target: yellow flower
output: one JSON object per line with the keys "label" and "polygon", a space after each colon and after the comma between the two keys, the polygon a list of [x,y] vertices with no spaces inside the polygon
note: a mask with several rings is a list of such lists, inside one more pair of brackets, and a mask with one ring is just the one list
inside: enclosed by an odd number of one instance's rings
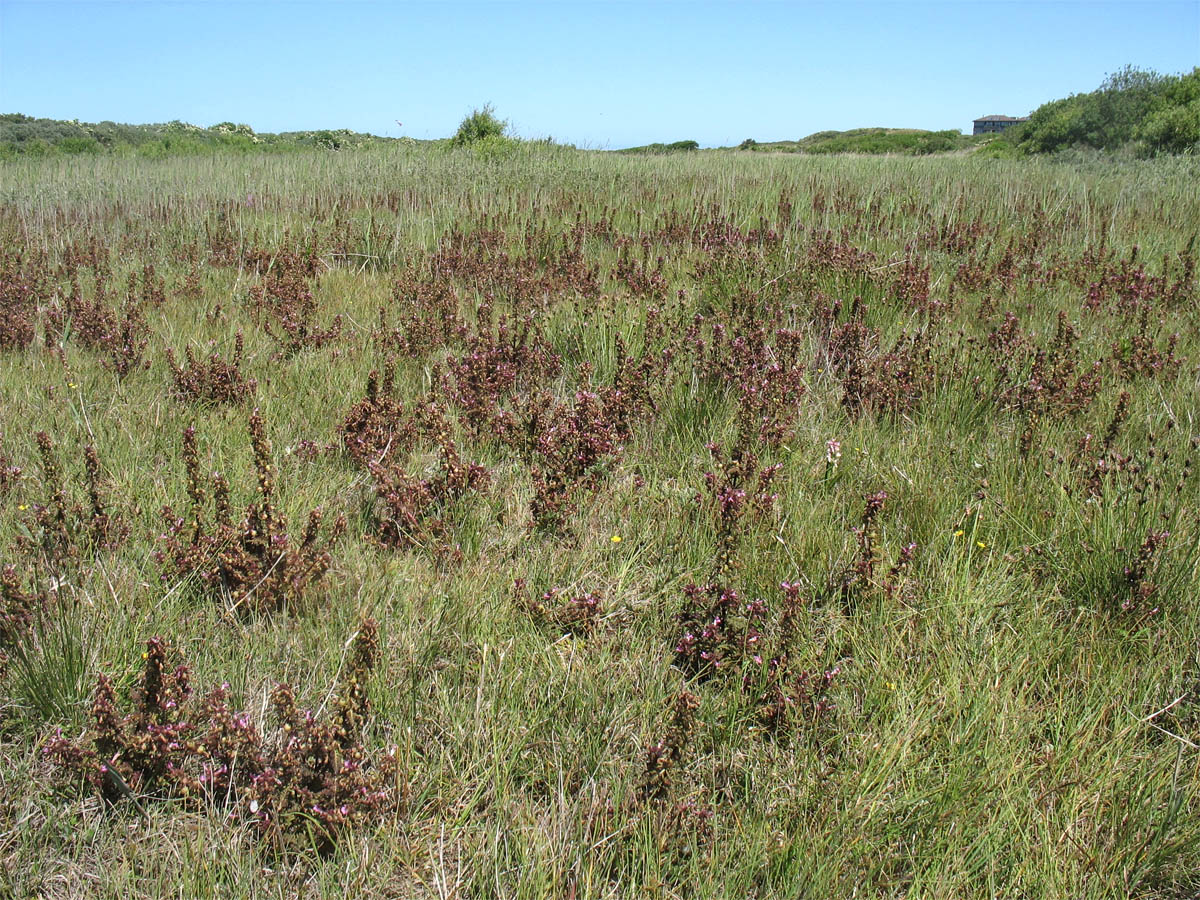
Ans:
{"label": "yellow flower", "polygon": [[74,389],[78,387],[77,383],[73,382],[68,382],[68,387],[72,389]]}
{"label": "yellow flower", "polygon": [[982,541],[977,541],[977,546],[981,549],[986,549],[986,543]]}
{"label": "yellow flower", "polygon": [[964,532],[962,529],[959,529],[954,532],[954,537],[959,537],[963,536]]}
{"label": "yellow flower", "polygon": [[19,511],[24,511],[28,509],[28,505],[26,504],[19,504],[17,508],[18,508]]}
{"label": "yellow flower", "polygon": [[895,690],[896,686],[895,682],[891,681],[887,681],[886,684],[889,690]]}
{"label": "yellow flower", "polygon": [[620,535],[614,534],[610,539],[612,543],[617,544],[615,543],[620,543],[622,539]]}

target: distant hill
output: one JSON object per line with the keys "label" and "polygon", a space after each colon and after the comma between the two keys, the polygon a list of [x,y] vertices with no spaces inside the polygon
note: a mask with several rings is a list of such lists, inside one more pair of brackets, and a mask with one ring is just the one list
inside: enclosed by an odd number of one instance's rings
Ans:
{"label": "distant hill", "polygon": [[399,140],[342,129],[331,129],[277,133],[255,133],[249,125],[225,122],[206,128],[179,121],[157,124],[130,125],[111,122],[89,123],[30,117],[19,113],[0,114],[0,158],[20,155],[126,153],[152,157],[168,155],[209,152],[222,149],[243,150],[285,150],[307,147],[321,147],[332,150],[346,149]]}
{"label": "distant hill", "polygon": [[796,141],[759,142],[749,138],[736,149],[760,152],[794,152],[814,154],[846,153],[923,155],[969,149],[986,141],[990,137],[966,135],[954,130],[932,131],[917,129],[895,129],[877,127],[855,129],[844,131],[820,131]]}
{"label": "distant hill", "polygon": [[669,144],[657,143],[621,149],[614,152],[625,154],[654,154],[659,155],[663,154],[694,151],[699,149],[699,143],[694,140],[681,140]]}

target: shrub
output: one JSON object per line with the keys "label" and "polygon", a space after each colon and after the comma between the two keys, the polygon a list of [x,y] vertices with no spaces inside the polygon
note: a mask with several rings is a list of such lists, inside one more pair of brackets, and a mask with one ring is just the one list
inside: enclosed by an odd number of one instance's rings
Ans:
{"label": "shrub", "polygon": [[460,122],[457,132],[451,139],[451,145],[458,147],[471,145],[488,138],[502,138],[510,125],[507,121],[498,119],[491,104],[486,104],[481,108],[476,108]]}
{"label": "shrub", "polygon": [[1200,146],[1200,66],[1189,74],[1168,85],[1160,99],[1138,128],[1136,135],[1143,143],[1145,149],[1150,152],[1180,153]]}
{"label": "shrub", "polygon": [[1127,66],[1108,77],[1098,89],[1090,93],[1074,95],[1044,104],[1032,113],[1019,136],[1022,149],[1034,152],[1050,152],[1077,147],[1115,149],[1137,141],[1146,152],[1184,152],[1200,141],[1200,68],[1181,76],[1167,76]]}

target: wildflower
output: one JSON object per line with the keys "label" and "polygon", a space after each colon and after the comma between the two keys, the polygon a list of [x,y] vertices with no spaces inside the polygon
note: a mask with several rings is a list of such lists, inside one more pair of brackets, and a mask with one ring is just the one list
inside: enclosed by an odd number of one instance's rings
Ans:
{"label": "wildflower", "polygon": [[611,542],[615,544],[620,543],[622,539],[620,535],[614,534],[610,539]]}
{"label": "wildflower", "polygon": [[829,439],[826,444],[826,459],[827,465],[836,466],[842,455],[841,446],[840,442],[835,439]]}
{"label": "wildflower", "polygon": [[964,531],[961,529],[959,529],[954,532],[954,537],[960,537],[964,535]]}
{"label": "wildflower", "polygon": [[28,504],[19,504],[17,508],[18,508],[19,511],[26,511],[28,508]]}
{"label": "wildflower", "polygon": [[68,382],[68,388],[73,389],[77,388],[78,384],[75,382]]}
{"label": "wildflower", "polygon": [[986,549],[986,543],[982,541],[977,541],[977,546],[981,549]]}

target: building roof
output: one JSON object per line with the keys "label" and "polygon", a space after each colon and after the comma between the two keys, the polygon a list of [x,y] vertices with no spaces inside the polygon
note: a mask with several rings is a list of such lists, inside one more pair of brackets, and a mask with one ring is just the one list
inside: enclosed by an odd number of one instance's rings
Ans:
{"label": "building roof", "polygon": [[1027,121],[1029,117],[1013,117],[1001,115],[989,115],[973,120],[976,122],[1014,122]]}

